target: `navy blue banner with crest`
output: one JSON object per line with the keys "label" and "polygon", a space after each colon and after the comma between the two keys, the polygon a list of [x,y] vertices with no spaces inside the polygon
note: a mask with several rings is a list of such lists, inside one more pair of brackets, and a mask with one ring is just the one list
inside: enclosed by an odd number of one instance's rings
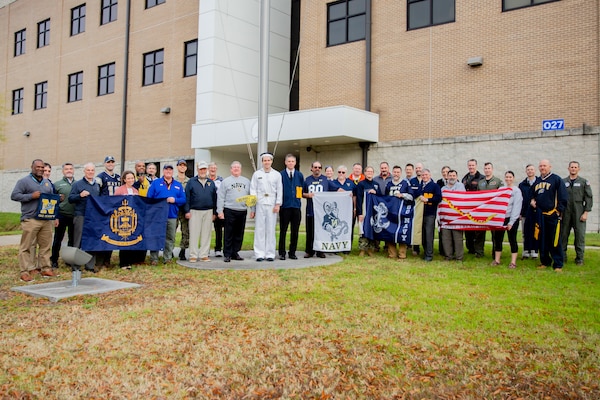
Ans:
{"label": "navy blue banner with crest", "polygon": [[166,236],[166,227],[168,211],[168,205],[165,199],[151,199],[140,196],[90,196],[87,201],[81,247],[84,251],[135,250],[160,250],[164,247]]}
{"label": "navy blue banner with crest", "polygon": [[379,196],[371,194],[366,194],[366,200],[365,215],[363,225],[364,236],[369,239],[396,243],[415,244],[421,244],[421,239],[419,234],[420,230],[415,227],[420,227],[419,218],[415,218],[415,212],[422,222],[422,207],[415,207],[415,202],[409,201],[392,196]]}

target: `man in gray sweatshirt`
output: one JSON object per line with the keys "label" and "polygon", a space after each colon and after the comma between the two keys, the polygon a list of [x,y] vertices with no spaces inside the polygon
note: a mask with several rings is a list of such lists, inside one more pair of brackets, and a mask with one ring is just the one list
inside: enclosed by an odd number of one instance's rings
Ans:
{"label": "man in gray sweatshirt", "polygon": [[[58,276],[52,270],[50,260],[54,220],[40,218],[39,214],[51,208],[53,214],[58,207],[49,202],[48,206],[40,205],[42,194],[53,194],[54,189],[50,181],[43,176],[45,163],[41,160],[37,159],[32,162],[31,173],[17,182],[10,199],[21,203],[21,225],[22,233],[18,256],[21,280],[28,282],[33,281],[36,274],[46,277]],[[35,264],[31,252],[32,245],[36,242],[39,246],[39,271]]]}
{"label": "man in gray sweatshirt", "polygon": [[[241,162],[235,161],[230,166],[231,175],[222,181],[217,196],[217,215],[219,219],[224,220],[224,261],[230,263],[231,259],[238,260],[244,260],[239,254],[242,245],[248,207],[244,201],[237,201],[241,198],[250,194],[250,181],[241,175],[242,171]],[[251,211],[251,218],[254,218],[254,207],[250,207]]]}

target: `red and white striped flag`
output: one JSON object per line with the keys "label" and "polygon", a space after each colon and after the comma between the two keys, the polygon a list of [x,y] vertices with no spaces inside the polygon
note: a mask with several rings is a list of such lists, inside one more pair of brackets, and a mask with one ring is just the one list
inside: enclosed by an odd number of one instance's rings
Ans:
{"label": "red and white striped flag", "polygon": [[438,207],[438,216],[441,228],[448,229],[471,230],[492,230],[505,229],[504,224],[508,204],[513,188],[508,187],[495,190],[477,191],[442,191],[443,200]]}

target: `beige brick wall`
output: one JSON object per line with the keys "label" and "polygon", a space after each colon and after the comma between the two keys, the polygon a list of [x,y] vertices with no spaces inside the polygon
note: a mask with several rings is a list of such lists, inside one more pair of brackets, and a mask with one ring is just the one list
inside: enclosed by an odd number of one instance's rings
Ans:
{"label": "beige brick wall", "polygon": [[[412,31],[406,31],[406,0],[400,1],[373,1],[372,34],[372,111],[380,114],[380,141],[420,138],[435,138],[539,130],[543,119],[564,118],[567,128],[599,124],[599,49],[598,2],[583,0],[561,1],[502,13],[500,1],[464,0],[456,3],[456,22]],[[300,81],[300,109],[345,104],[364,109],[364,84],[365,45],[363,41],[326,48],[327,0],[302,2]],[[467,58],[481,55],[484,60],[483,66],[476,68],[467,67]]]}
{"label": "beige brick wall", "polygon": [[[43,158],[55,166],[69,160],[78,165],[89,161],[100,162],[108,153],[120,158],[121,139],[126,2],[119,2],[117,21],[100,26],[100,0],[86,1],[86,29],[84,33],[70,37],[70,9],[83,3],[79,0],[51,1],[19,0],[0,10],[0,20],[6,28],[7,41],[0,40],[0,51],[9,56],[0,58],[0,90],[7,109],[4,113],[4,132],[6,139],[2,144],[0,169],[27,168],[33,158]],[[193,151],[190,146],[191,125],[195,120],[195,77],[183,78],[184,42],[197,38],[198,26],[198,1],[173,1],[145,10],[143,1],[132,1],[128,97],[127,142],[126,160],[138,159],[157,160],[167,157],[193,157]],[[165,48],[163,83],[142,87],[142,53]],[[115,94],[97,96],[98,65],[116,62]],[[68,74],[84,71],[83,101],[67,103]],[[48,105],[46,109],[33,111],[34,97],[34,83],[48,80]],[[50,46],[36,50],[37,22],[51,17]],[[24,114],[10,116],[12,89],[25,88]],[[26,54],[13,58],[14,31],[27,28]],[[172,107],[169,115],[159,112],[162,107]],[[23,131],[31,131],[31,137],[23,137]]]}

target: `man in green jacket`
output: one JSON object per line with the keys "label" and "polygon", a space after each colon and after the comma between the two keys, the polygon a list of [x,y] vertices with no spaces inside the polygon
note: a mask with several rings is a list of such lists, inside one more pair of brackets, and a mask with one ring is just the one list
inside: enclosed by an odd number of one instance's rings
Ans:
{"label": "man in green jacket", "polygon": [[575,161],[571,161],[568,168],[569,172],[569,176],[563,179],[568,193],[568,200],[567,207],[562,219],[561,232],[561,237],[564,255],[566,261],[567,249],[567,244],[571,229],[573,229],[575,234],[574,241],[576,256],[575,261],[577,265],[583,265],[585,246],[585,242],[586,222],[593,205],[593,199],[592,190],[589,181],[579,176],[580,166],[579,162]]}
{"label": "man in green jacket", "polygon": [[59,212],[55,229],[53,242],[52,246],[51,263],[53,269],[58,268],[58,259],[62,243],[65,233],[68,229],[68,246],[73,246],[74,240],[74,227],[73,222],[75,205],[68,202],[68,197],[71,191],[74,180],[74,168],[72,163],[67,162],[63,164],[62,169],[63,175],[62,179],[54,183],[55,192],[60,195]]}

